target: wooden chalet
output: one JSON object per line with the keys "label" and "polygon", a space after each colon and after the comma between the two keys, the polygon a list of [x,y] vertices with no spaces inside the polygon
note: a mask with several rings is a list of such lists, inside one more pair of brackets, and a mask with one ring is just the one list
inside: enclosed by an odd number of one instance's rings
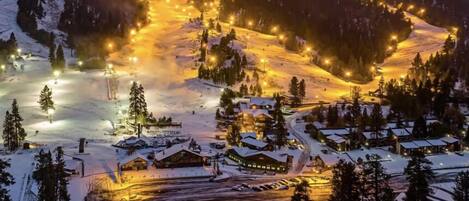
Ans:
{"label": "wooden chalet", "polygon": [[175,145],[169,148],[155,154],[154,161],[154,166],[157,168],[168,168],[189,167],[205,166],[208,162],[208,158],[188,148],[188,146],[184,144],[178,144],[180,145]]}
{"label": "wooden chalet", "polygon": [[259,170],[275,172],[282,173],[287,173],[292,164],[293,157],[282,152],[262,151],[253,150],[246,147],[236,147],[236,146],[226,151],[226,155],[232,160],[238,163],[240,167],[247,169]]}

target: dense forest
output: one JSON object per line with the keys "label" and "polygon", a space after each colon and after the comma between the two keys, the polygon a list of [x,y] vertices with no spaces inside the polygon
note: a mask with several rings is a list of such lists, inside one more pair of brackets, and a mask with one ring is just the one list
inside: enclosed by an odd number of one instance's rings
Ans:
{"label": "dense forest", "polygon": [[[373,63],[379,63],[392,53],[398,40],[404,40],[411,31],[411,23],[405,16],[402,10],[391,11],[385,4],[375,2],[352,0],[295,0],[295,4],[290,0],[259,0],[254,4],[248,0],[221,0],[220,19],[226,21],[230,21],[239,26],[254,29],[261,32],[285,36],[284,43],[288,50],[303,51],[305,43],[312,46],[316,51],[315,63],[321,66],[337,76],[344,76],[345,72],[351,71],[352,81],[368,81],[372,79],[370,68]],[[392,34],[396,36],[393,40]]]}
{"label": "dense forest", "polygon": [[[148,2],[139,0],[115,0],[111,2],[104,0],[64,0],[64,9],[60,17],[58,28],[68,34],[66,41],[68,46],[76,50],[76,56],[87,63],[88,59],[100,60],[110,52],[116,49],[121,45],[127,42],[129,33],[132,28],[138,28],[145,25],[147,21]],[[38,29],[38,19],[42,19],[45,15],[44,6],[45,2],[40,0],[18,0],[18,7],[17,22],[22,29],[39,42],[53,50],[57,49],[56,38],[54,34],[48,30]]]}
{"label": "dense forest", "polygon": [[60,18],[59,29],[69,34],[68,41],[69,45],[77,50],[77,56],[86,58],[94,56],[99,57],[105,56],[107,52],[112,51],[120,45],[126,42],[131,29],[140,27],[147,23],[147,18],[148,2],[137,0],[115,0],[111,2],[104,0],[65,0],[64,10]]}
{"label": "dense forest", "polygon": [[[435,72],[433,73],[450,75],[453,79],[457,77],[465,81],[467,86],[469,82],[469,25],[469,1],[465,0],[453,0],[449,1],[445,0],[387,0],[387,2],[397,7],[399,7],[413,13],[418,14],[429,23],[439,26],[448,28],[453,35],[452,39],[456,42],[454,49],[447,56],[444,51],[442,55],[437,55],[436,58],[444,58],[444,62],[430,62],[434,68],[429,68]],[[442,61],[442,59],[437,60]]]}

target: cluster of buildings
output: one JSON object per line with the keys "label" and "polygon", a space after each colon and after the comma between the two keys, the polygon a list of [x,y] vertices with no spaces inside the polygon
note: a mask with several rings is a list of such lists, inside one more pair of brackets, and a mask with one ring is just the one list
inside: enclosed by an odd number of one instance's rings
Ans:
{"label": "cluster of buildings", "polygon": [[275,103],[274,98],[256,97],[246,97],[242,98],[234,99],[234,110],[236,114],[234,123],[239,126],[241,134],[240,144],[237,146],[230,147],[225,153],[229,160],[231,160],[237,163],[239,167],[248,170],[257,170],[265,172],[287,173],[292,164],[292,156],[283,151],[274,151],[275,136],[272,127],[274,123],[273,115]]}
{"label": "cluster of buildings", "polygon": [[[352,143],[358,143],[366,147],[382,147],[386,146],[396,153],[403,155],[409,155],[413,152],[417,151],[421,151],[428,154],[457,151],[461,150],[461,145],[460,140],[455,137],[449,135],[440,138],[426,139],[417,139],[412,136],[414,122],[405,122],[401,125],[394,123],[389,123],[384,126],[383,129],[377,132],[367,131],[359,133],[351,132],[355,129],[351,127],[337,128],[329,128],[324,124],[316,121],[312,123],[310,132],[315,139],[327,145],[331,148],[337,151],[348,151],[353,149]],[[438,121],[436,120],[426,120],[427,126]]]}
{"label": "cluster of buildings", "polygon": [[133,170],[146,170],[151,165],[158,169],[159,168],[169,168],[192,167],[201,167],[206,165],[210,165],[210,160],[214,155],[210,153],[206,153],[202,152],[198,149],[189,143],[184,143],[171,146],[171,147],[158,152],[151,152],[146,156],[142,154],[136,152],[126,156],[122,157],[118,160],[118,166],[120,171]]}

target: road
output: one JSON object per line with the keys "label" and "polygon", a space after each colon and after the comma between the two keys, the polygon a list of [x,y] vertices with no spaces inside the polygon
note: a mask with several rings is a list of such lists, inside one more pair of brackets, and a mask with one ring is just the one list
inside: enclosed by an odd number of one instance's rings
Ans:
{"label": "road", "polygon": [[[158,181],[134,185],[128,188],[115,191],[111,194],[105,195],[114,198],[125,198],[130,196],[128,195],[138,195],[138,200],[163,200],[180,201],[203,200],[211,200],[215,201],[224,200],[228,200],[232,201],[239,200],[259,201],[264,200],[289,200],[293,192],[293,189],[279,191],[275,190],[272,190],[257,192],[251,190],[245,191],[235,191],[231,189],[233,186],[245,183],[252,185],[270,183],[278,180],[267,178],[254,178],[238,176],[223,182],[208,182],[207,179],[192,179],[176,180]],[[330,193],[330,188],[316,187],[318,188],[311,188],[311,193],[313,200],[327,200]]]}

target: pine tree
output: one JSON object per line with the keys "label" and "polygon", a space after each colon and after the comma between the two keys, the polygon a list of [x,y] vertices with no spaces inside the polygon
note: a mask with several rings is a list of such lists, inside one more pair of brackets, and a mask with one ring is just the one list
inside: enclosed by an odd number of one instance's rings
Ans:
{"label": "pine tree", "polygon": [[353,102],[350,111],[352,115],[353,125],[351,126],[356,126],[361,117],[361,107],[358,98],[353,98]]}
{"label": "pine tree", "polygon": [[64,53],[62,45],[59,45],[56,52],[56,66],[57,70],[63,70],[65,67],[65,60]]}
{"label": "pine tree", "polygon": [[235,124],[231,124],[228,130],[227,137],[226,139],[229,145],[233,146],[237,146],[240,142],[241,141],[240,130],[239,126]]}
{"label": "pine tree", "polygon": [[[370,116],[370,125],[371,129],[375,135],[378,135],[381,133],[379,132],[384,124],[385,124],[385,120],[382,113],[381,105],[377,104],[374,104],[374,106]],[[379,136],[375,136],[377,137]]]}
{"label": "pine tree", "polygon": [[25,138],[27,134],[22,126],[22,124],[23,118],[20,116],[16,98],[15,100],[14,98],[12,105],[12,113],[11,111],[13,125],[15,134],[14,134],[17,138],[18,146],[19,148],[19,145]]}
{"label": "pine tree", "polygon": [[148,116],[148,112],[147,105],[144,93],[144,89],[142,85],[140,84],[138,89],[139,91],[139,99],[141,103],[142,115],[142,116],[146,117]]}
{"label": "pine tree", "polygon": [[41,92],[40,96],[40,100],[38,102],[40,105],[41,110],[44,112],[48,112],[49,109],[55,109],[53,100],[52,99],[52,92],[48,87],[46,84]]}
{"label": "pine tree", "polygon": [[17,43],[16,38],[13,32],[11,32],[10,36],[7,42],[7,48],[10,53],[12,53],[16,52],[17,48]]}
{"label": "pine tree", "polygon": [[52,69],[56,69],[56,65],[57,67],[56,62],[57,64],[56,59],[56,50],[55,45],[51,45],[53,46],[49,47],[49,54],[48,58],[50,63],[52,67]]}
{"label": "pine tree", "polygon": [[332,171],[333,172],[332,185],[332,194],[329,199],[329,201],[360,201],[360,195],[359,188],[360,184],[358,175],[355,171],[355,164],[348,162],[344,162],[343,160],[339,160],[339,161],[334,167]]}
{"label": "pine tree", "polygon": [[57,185],[56,174],[51,154],[50,152],[44,153],[42,149],[36,157],[36,168],[33,174],[33,179],[35,179],[38,185],[38,190],[37,201],[57,201]]}
{"label": "pine tree", "polygon": [[416,119],[412,132],[413,137],[417,138],[423,138],[428,136],[427,133],[427,128],[425,118],[422,116],[420,116],[420,117]]}
{"label": "pine tree", "polygon": [[292,77],[289,87],[289,91],[292,96],[294,97],[298,97],[299,93],[298,92],[298,80],[296,76],[295,76],[293,77]]}
{"label": "pine tree", "polygon": [[301,99],[304,99],[306,96],[306,86],[305,81],[306,80],[302,79],[299,84],[298,87],[298,94]]}
{"label": "pine tree", "polygon": [[17,149],[18,147],[17,137],[15,135],[13,123],[12,116],[9,112],[10,111],[6,111],[5,118],[3,125],[3,133],[2,137],[4,142],[4,147],[8,149],[9,151],[13,151]]}
{"label": "pine tree", "polygon": [[458,173],[458,174],[455,181],[456,184],[454,188],[454,192],[453,197],[454,201],[469,201],[469,171],[465,171]]}
{"label": "pine tree", "polygon": [[293,196],[291,197],[291,201],[311,201],[308,194],[308,188],[309,184],[304,180],[302,180],[302,182],[296,185]]}
{"label": "pine tree", "polygon": [[7,169],[10,168],[10,164],[8,160],[6,160],[0,159],[0,200],[5,201],[11,201],[11,198],[9,194],[9,189],[8,191],[7,187],[14,184],[15,183],[14,178],[8,171]]}
{"label": "pine tree", "polygon": [[429,182],[434,178],[434,174],[431,168],[431,162],[426,158],[422,152],[415,152],[412,157],[404,171],[406,178],[409,183],[409,186],[406,192],[406,196],[405,201],[429,201],[428,196],[432,194],[432,190],[429,186]]}
{"label": "pine tree", "polygon": [[57,184],[56,185],[56,189],[57,201],[70,201],[70,196],[67,189],[68,181],[67,176],[68,176],[66,172],[65,171],[65,162],[63,156],[63,151],[61,147],[58,147],[57,149],[55,170],[56,174],[56,180]]}
{"label": "pine tree", "polygon": [[139,124],[144,123],[148,115],[147,105],[145,99],[143,86],[139,85],[135,82],[133,82],[132,85],[130,92],[129,101],[129,115],[134,118],[134,127],[135,131],[137,131]]}
{"label": "pine tree", "polygon": [[222,32],[222,28],[220,24],[218,23],[220,22],[217,22],[216,27],[217,32],[221,33]]}
{"label": "pine tree", "polygon": [[455,42],[451,36],[452,35],[448,35],[447,39],[445,41],[443,48],[443,52],[445,52],[447,54],[451,53],[452,51],[455,47]]}
{"label": "pine tree", "polygon": [[287,139],[286,134],[287,136],[287,131],[285,127],[285,120],[283,115],[282,108],[281,96],[278,94],[274,94],[274,96],[275,102],[273,116],[274,114],[275,127],[276,131],[275,132],[276,136],[275,143],[278,147],[279,148],[283,147],[287,143]]}
{"label": "pine tree", "polygon": [[390,188],[389,183],[390,176],[384,172],[384,169],[379,160],[381,158],[377,155],[372,155],[369,160],[364,163],[364,167],[362,173],[364,184],[362,185],[367,195],[361,195],[367,198],[368,201],[392,201],[393,197],[392,192],[394,191]]}

